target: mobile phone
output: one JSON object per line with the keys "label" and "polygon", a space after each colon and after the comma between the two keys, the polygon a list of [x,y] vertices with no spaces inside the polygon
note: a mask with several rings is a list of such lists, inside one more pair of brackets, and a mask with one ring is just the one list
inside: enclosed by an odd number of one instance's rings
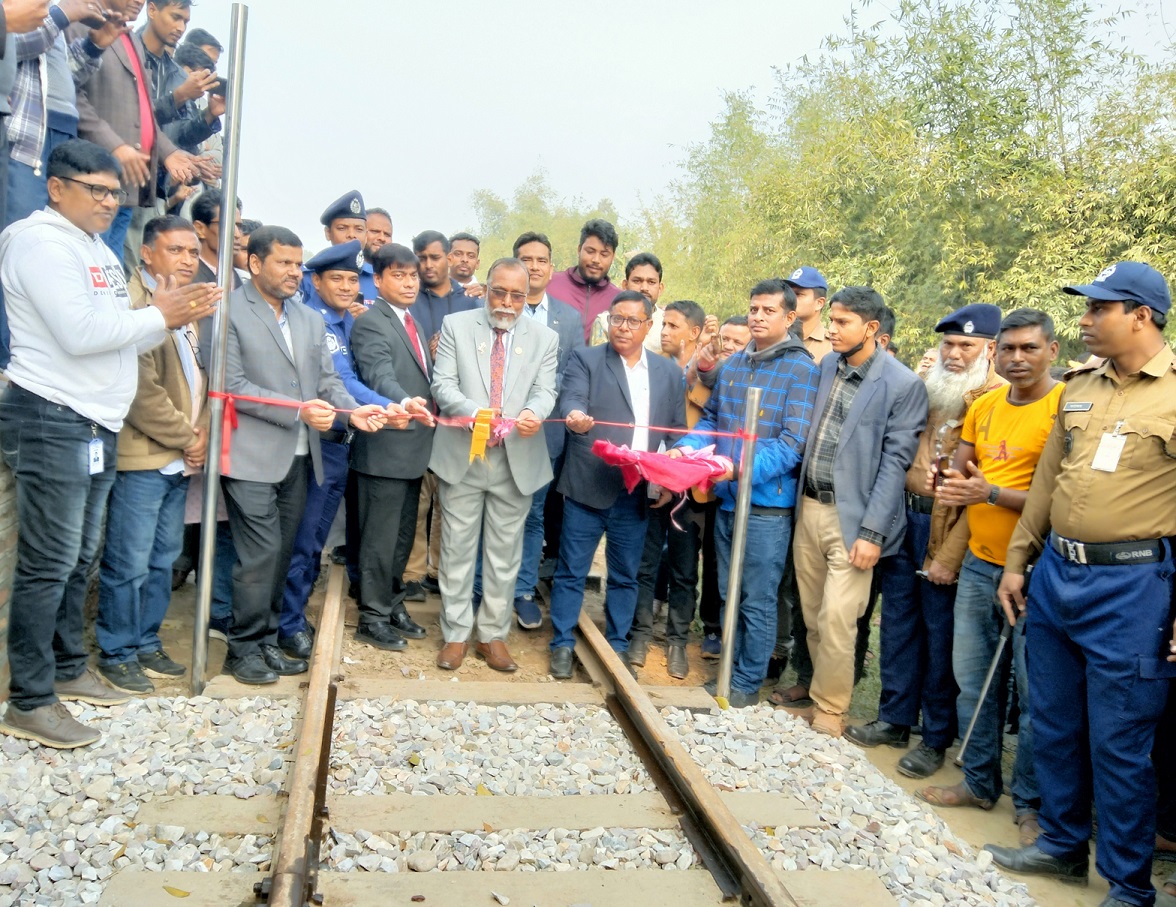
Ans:
{"label": "mobile phone", "polygon": [[936,486],[941,487],[944,483],[946,478],[945,474],[947,470],[951,468],[952,460],[950,456],[946,455],[940,455],[937,459],[937,465]]}
{"label": "mobile phone", "polygon": [[209,90],[209,94],[217,95],[222,97],[226,95],[227,85],[226,81],[221,77]]}

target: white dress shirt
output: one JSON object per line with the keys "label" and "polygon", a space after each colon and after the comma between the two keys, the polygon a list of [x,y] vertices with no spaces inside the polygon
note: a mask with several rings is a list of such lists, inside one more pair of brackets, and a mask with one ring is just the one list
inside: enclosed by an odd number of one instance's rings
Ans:
{"label": "white dress shirt", "polygon": [[650,382],[647,350],[642,349],[640,359],[631,367],[622,359],[634,415],[635,425],[633,437],[630,449],[637,451],[649,451]]}

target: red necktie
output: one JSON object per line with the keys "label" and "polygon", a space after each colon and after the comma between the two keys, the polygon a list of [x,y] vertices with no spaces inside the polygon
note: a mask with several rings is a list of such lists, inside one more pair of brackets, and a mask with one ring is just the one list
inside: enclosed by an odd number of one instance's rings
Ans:
{"label": "red necktie", "polygon": [[411,314],[405,311],[404,318],[404,326],[412,344],[413,350],[422,368],[427,372],[427,369],[415,324]]}
{"label": "red necktie", "polygon": [[500,411],[502,405],[503,383],[505,360],[505,350],[503,342],[504,329],[494,328],[495,338],[491,353],[490,364],[490,407]]}

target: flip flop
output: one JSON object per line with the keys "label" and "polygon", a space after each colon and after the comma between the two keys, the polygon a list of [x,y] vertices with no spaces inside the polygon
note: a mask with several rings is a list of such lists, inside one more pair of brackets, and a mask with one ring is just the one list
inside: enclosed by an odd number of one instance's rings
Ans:
{"label": "flip flop", "polygon": [[805,689],[799,685],[795,685],[787,689],[781,689],[777,687],[770,692],[768,698],[772,705],[788,707],[806,707],[812,705],[813,701],[807,694],[807,689],[804,696],[795,696],[789,695],[796,691]]}

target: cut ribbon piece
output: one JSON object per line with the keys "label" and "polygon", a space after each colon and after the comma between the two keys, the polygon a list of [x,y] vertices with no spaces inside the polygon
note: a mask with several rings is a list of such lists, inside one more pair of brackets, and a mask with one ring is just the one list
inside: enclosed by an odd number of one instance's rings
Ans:
{"label": "cut ribbon piece", "polygon": [[620,468],[627,490],[632,492],[642,478],[679,495],[696,486],[704,493],[712,488],[715,480],[733,469],[730,458],[714,455],[714,445],[696,451],[684,452],[680,458],[671,458],[668,454],[632,450],[626,445],[617,446],[606,440],[598,439],[593,443],[592,452],[606,462]]}
{"label": "cut ribbon piece", "polygon": [[469,462],[473,463],[476,459],[485,459],[485,453],[487,444],[490,439],[492,430],[491,425],[494,413],[492,409],[485,408],[478,410],[474,418],[470,449]]}

